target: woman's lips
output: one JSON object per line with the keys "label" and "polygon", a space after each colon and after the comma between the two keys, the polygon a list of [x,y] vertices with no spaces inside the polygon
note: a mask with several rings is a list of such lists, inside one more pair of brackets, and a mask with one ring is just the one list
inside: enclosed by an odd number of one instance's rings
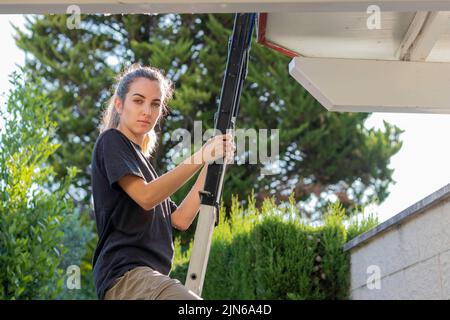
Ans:
{"label": "woman's lips", "polygon": [[138,122],[148,125],[151,123],[148,122],[139,120]]}

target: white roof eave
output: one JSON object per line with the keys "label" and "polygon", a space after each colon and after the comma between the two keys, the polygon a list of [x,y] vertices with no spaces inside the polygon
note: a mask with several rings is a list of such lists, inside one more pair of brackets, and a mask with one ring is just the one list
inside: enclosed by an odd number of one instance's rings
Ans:
{"label": "white roof eave", "polygon": [[7,14],[22,14],[67,13],[67,8],[71,5],[78,5],[83,13],[200,13],[224,13],[247,12],[335,12],[364,11],[371,5],[378,5],[385,11],[439,11],[450,10],[450,0],[444,0],[329,0],[204,0],[85,0],[70,1],[64,0],[0,0],[0,13]]}

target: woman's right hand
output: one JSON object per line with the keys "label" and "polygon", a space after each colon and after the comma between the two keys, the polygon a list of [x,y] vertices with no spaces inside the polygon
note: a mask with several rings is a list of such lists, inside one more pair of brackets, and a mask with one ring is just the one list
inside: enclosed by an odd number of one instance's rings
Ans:
{"label": "woman's right hand", "polygon": [[225,163],[230,163],[233,158],[235,153],[236,147],[233,140],[233,136],[230,134],[220,134],[222,135],[217,135],[211,138],[204,144],[200,150],[202,157],[202,161],[205,163],[211,163],[220,158],[224,158]]}

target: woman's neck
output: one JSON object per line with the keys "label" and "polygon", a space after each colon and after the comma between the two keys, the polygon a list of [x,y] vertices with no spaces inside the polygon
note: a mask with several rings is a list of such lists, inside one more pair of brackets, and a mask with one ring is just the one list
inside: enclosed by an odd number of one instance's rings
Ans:
{"label": "woman's neck", "polygon": [[137,136],[127,128],[125,126],[121,126],[119,123],[119,125],[116,129],[122,132],[128,139],[137,144],[140,146],[142,146],[143,141],[144,137],[143,135],[141,136]]}

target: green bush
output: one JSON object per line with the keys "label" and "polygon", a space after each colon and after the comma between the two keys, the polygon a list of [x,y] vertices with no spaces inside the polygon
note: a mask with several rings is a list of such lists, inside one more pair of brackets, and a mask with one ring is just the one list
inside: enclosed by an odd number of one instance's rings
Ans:
{"label": "green bush", "polygon": [[[245,209],[238,204],[238,199],[234,196],[230,217],[226,220],[221,209],[219,226],[215,227],[202,295],[206,299],[347,299],[349,294],[349,257],[341,248],[348,239],[350,229],[353,236],[370,229],[377,223],[377,219],[347,221],[345,211],[339,203],[329,207],[321,224],[313,226],[302,220],[292,198],[289,204],[276,205],[273,198],[266,199],[260,209],[255,208],[255,201],[252,194]],[[185,282],[191,247],[184,253],[180,245],[176,242],[175,247],[174,269],[171,276]]]}
{"label": "green bush", "polygon": [[59,267],[66,250],[62,243],[64,236],[64,220],[73,209],[73,203],[67,196],[67,190],[77,171],[75,167],[67,168],[67,174],[62,181],[55,179],[55,172],[46,162],[59,146],[51,141],[54,136],[56,124],[48,120],[50,113],[54,111],[46,97],[41,94],[39,81],[22,70],[22,74],[14,73],[10,81],[14,88],[9,94],[6,104],[6,112],[0,112],[5,125],[0,134],[1,157],[0,162],[0,299],[54,299],[60,291],[64,282],[64,271]]}

